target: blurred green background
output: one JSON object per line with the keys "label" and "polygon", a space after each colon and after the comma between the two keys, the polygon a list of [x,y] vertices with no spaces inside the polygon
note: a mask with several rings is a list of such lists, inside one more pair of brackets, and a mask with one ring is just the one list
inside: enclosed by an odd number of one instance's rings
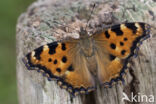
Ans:
{"label": "blurred green background", "polygon": [[17,94],[16,75],[16,47],[16,43],[15,39],[16,33],[16,25],[17,19],[22,12],[26,11],[26,8],[35,0],[0,0],[0,104],[18,104]]}

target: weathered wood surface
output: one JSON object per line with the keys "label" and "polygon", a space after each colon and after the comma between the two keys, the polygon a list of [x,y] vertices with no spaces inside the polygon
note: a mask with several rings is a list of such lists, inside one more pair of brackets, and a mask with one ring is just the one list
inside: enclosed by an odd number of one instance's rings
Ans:
{"label": "weathered wood surface", "polygon": [[[95,91],[87,95],[78,96],[72,99],[68,93],[64,89],[60,89],[55,81],[49,81],[39,73],[35,71],[28,71],[24,65],[21,60],[25,54],[40,46],[53,41],[62,39],[69,36],[73,37],[73,38],[78,36],[76,29],[82,25],[86,25],[86,21],[90,14],[91,10],[91,4],[95,3],[97,4],[95,8],[94,12],[90,21],[90,30],[95,31],[98,26],[99,28],[101,24],[106,25],[110,25],[123,22],[127,20],[130,21],[142,21],[148,23],[152,25],[152,27],[156,27],[156,17],[154,11],[156,11],[156,2],[151,0],[115,0],[117,1],[109,0],[81,0],[38,0],[31,5],[26,12],[21,15],[18,20],[17,27],[17,33],[16,37],[17,41],[17,74],[18,86],[19,104],[134,104],[134,102],[130,102],[126,101],[122,102],[123,92],[124,92],[130,97],[132,92],[136,94],[152,95],[156,97],[156,48],[156,38],[155,36],[156,32],[155,28],[152,31],[151,37],[143,42],[138,53],[138,57],[131,60],[131,67],[129,71],[126,76],[126,81],[124,85],[120,84],[115,85],[111,88],[106,88],[100,87]],[[140,104],[152,104],[147,102],[140,102]],[[54,23],[55,20],[59,23]],[[68,28],[68,26],[75,29]],[[152,103],[155,104],[156,104],[156,101]]]}

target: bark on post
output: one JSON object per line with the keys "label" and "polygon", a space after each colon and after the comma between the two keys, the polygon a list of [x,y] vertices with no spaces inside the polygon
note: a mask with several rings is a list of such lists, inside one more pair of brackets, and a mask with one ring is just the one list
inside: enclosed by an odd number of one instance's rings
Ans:
{"label": "bark on post", "polygon": [[[16,34],[17,44],[16,46],[17,50],[17,73],[18,87],[19,103],[22,104],[131,104],[127,101],[122,102],[123,92],[127,94],[130,99],[131,95],[131,92],[139,96],[139,93],[147,96],[152,95],[156,97],[156,59],[156,40],[155,36],[156,32],[153,28],[152,32],[151,37],[147,40],[143,42],[138,53],[138,57],[131,60],[131,67],[128,72],[126,76],[126,81],[124,85],[118,84],[110,88],[106,88],[100,87],[95,91],[87,95],[78,96],[72,99],[71,98],[68,92],[61,88],[57,85],[55,81],[49,81],[44,77],[40,74],[35,71],[28,71],[24,65],[21,60],[25,54],[40,46],[53,41],[62,39],[69,36],[73,37],[77,37],[78,35],[76,31],[81,25],[85,25],[88,18],[90,14],[92,5],[93,3],[97,4],[95,8],[94,12],[90,21],[90,30],[94,31],[101,26],[110,25],[123,22],[127,20],[132,22],[137,21],[143,21],[153,26],[151,27],[156,27],[156,17],[154,11],[156,11],[156,2],[151,0],[118,0],[114,1],[106,0],[38,0],[31,5],[26,12],[21,15],[18,20],[17,29],[17,36]],[[144,104],[147,102],[140,102],[140,104]],[[155,102],[152,104],[156,104],[156,100]],[[135,102],[130,102],[133,104]]]}

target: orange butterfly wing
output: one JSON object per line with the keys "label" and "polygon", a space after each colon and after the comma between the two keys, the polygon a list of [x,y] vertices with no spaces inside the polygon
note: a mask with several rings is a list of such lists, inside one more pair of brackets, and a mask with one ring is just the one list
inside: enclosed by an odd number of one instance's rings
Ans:
{"label": "orange butterfly wing", "polygon": [[101,83],[107,85],[111,86],[113,82],[120,81],[118,80],[123,80],[122,76],[125,72],[129,58],[135,54],[136,49],[139,45],[140,41],[144,40],[145,38],[149,36],[150,26],[144,23],[124,23],[126,24],[122,24],[113,26],[107,30],[105,30],[102,32],[97,32],[93,37],[95,40],[95,47],[96,49],[95,54],[98,66],[98,77]]}
{"label": "orange butterfly wing", "polygon": [[57,80],[58,84],[63,88],[67,89],[72,95],[75,95],[79,93],[87,93],[92,90],[94,90],[94,82],[92,77],[86,65],[87,65],[84,56],[81,55],[79,51],[80,51],[79,45],[78,44],[78,40],[74,40],[73,38],[73,40],[62,42],[55,42],[42,46],[27,54],[23,61],[29,69],[35,69],[35,68],[42,72],[47,76],[49,80],[53,79],[53,78]]}

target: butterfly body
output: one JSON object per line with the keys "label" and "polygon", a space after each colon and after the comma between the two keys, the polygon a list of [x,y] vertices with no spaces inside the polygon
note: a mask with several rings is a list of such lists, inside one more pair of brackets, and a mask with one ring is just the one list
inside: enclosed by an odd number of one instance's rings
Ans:
{"label": "butterfly body", "polygon": [[80,40],[80,44],[81,52],[84,56],[89,57],[93,56],[94,52],[94,46],[93,39],[91,38],[85,38]]}
{"label": "butterfly body", "polygon": [[138,22],[140,23],[127,23],[123,24],[115,25],[108,29],[107,30],[103,29],[102,31],[95,33],[90,37],[85,29],[81,29],[80,34],[80,39],[63,40],[59,42],[53,42],[46,45],[42,46],[27,54],[23,61],[30,70],[36,68],[43,71],[49,79],[56,79],[58,83],[61,87],[66,89],[73,95],[80,93],[88,93],[96,88],[96,83],[104,84],[111,87],[113,83],[123,80],[123,76],[127,67],[128,62],[130,57],[134,55],[139,43],[146,37],[149,35],[150,26],[144,23]]}

